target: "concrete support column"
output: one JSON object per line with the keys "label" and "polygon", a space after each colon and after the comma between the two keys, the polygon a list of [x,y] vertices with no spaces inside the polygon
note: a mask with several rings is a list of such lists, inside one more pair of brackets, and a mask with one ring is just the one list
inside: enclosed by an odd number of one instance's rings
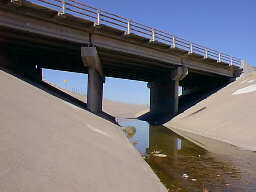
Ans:
{"label": "concrete support column", "polygon": [[179,84],[177,80],[173,80],[169,77],[165,77],[152,82],[148,83],[148,87],[150,88],[150,112],[153,114],[159,114],[171,115],[177,113],[178,109],[178,84]]}
{"label": "concrete support column", "polygon": [[[244,60],[242,60],[241,63],[243,71],[242,70],[243,74],[244,75],[245,75],[253,71],[256,71],[256,68],[250,65]],[[235,74],[235,77],[237,77],[241,74]]]}
{"label": "concrete support column", "polygon": [[169,74],[165,74],[160,78],[148,83],[148,87],[150,88],[150,112],[138,118],[148,121],[152,124],[161,124],[166,122],[172,118],[178,111],[178,93],[179,81],[183,79],[188,73],[188,69],[185,67],[178,67]]}
{"label": "concrete support column", "polygon": [[87,106],[89,110],[95,113],[101,112],[102,110],[103,89],[103,81],[100,75],[95,69],[91,68],[89,68],[88,71],[88,80],[87,99]]}
{"label": "concrete support column", "polygon": [[102,110],[103,89],[103,84],[105,81],[105,79],[101,63],[96,47],[82,47],[81,50],[81,55],[84,66],[88,68],[88,80],[87,101],[87,106],[90,111],[94,113],[100,113]]}

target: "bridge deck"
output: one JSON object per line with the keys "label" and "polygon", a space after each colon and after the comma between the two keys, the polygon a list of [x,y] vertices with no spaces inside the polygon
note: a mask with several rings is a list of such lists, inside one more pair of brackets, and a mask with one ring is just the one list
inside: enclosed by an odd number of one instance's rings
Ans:
{"label": "bridge deck", "polygon": [[[100,55],[106,76],[118,77],[122,78],[149,81],[164,73],[168,73],[177,66],[186,65],[189,69],[189,74],[180,84],[188,84],[194,81],[207,78],[217,79],[233,77],[237,73],[241,71],[239,64],[240,60],[226,55],[210,49],[204,48],[196,44],[191,43],[175,36],[168,36],[167,41],[164,42],[158,39],[159,31],[154,31],[155,37],[151,35],[151,39],[146,35],[138,35],[134,27],[137,23],[131,24],[129,33],[127,33],[127,28],[121,29],[112,24],[105,25],[112,20],[104,20],[102,14],[100,22],[106,22],[95,26],[95,18],[97,23],[98,12],[93,8],[92,15],[96,13],[96,17],[83,18],[77,13],[70,13],[73,11],[66,11],[66,14],[57,16],[62,5],[56,0],[57,6],[48,7],[40,1],[34,1],[34,3],[24,0],[22,6],[15,6],[5,1],[0,1],[0,18],[1,38],[2,46],[8,47],[14,54],[26,52],[29,55],[40,57],[40,63],[41,67],[63,70],[87,73],[87,69],[83,67],[80,57],[80,46],[87,46],[91,38],[92,43],[97,47]],[[69,0],[69,6],[74,1]],[[46,0],[44,2],[55,2]],[[69,10],[72,8],[65,7]],[[176,42],[175,47],[173,40]]]}

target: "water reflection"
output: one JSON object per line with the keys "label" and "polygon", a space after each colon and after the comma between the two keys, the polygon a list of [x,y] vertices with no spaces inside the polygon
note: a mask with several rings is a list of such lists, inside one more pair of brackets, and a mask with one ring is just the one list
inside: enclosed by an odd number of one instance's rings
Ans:
{"label": "water reflection", "polygon": [[213,192],[220,191],[220,192],[229,191],[236,192],[247,191],[249,192],[256,191],[256,179],[255,175],[249,175],[241,170],[240,167],[230,162],[219,160],[215,154],[211,153],[182,137],[176,134],[167,128],[162,126],[149,126],[146,122],[134,120],[129,120],[125,121],[119,121],[120,125],[124,127],[128,126],[132,126],[136,127],[136,133],[130,138],[129,138],[132,143],[136,143],[135,146],[144,157],[146,161],[170,191],[190,192],[197,191],[202,191],[204,187]]}

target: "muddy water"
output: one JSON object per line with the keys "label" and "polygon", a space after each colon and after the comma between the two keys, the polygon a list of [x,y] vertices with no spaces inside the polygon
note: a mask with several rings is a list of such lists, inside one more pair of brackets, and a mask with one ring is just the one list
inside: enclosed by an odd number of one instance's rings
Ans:
{"label": "muddy water", "polygon": [[226,146],[227,144],[219,142],[212,144],[216,147],[214,153],[211,147],[211,152],[206,149],[208,145],[205,140],[206,147],[203,148],[186,139],[163,126],[149,126],[146,122],[135,120],[121,120],[120,118],[119,123],[124,130],[128,125],[133,127],[129,132],[125,131],[125,133],[137,149],[142,155],[145,160],[151,167],[169,191],[190,192],[201,192],[205,188],[213,192],[226,192],[230,191],[235,192],[256,192],[256,153],[252,152],[242,151],[232,146]]}

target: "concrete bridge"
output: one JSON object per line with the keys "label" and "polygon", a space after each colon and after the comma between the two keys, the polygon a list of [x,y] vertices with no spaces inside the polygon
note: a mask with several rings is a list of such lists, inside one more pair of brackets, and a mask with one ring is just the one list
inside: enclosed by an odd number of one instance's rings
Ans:
{"label": "concrete bridge", "polygon": [[0,66],[14,70],[37,80],[41,80],[41,69],[45,68],[82,73],[88,73],[88,96],[87,103],[88,109],[94,113],[99,113],[102,109],[103,84],[107,76],[148,82],[150,90],[150,110],[149,117],[169,118],[177,113],[178,107],[178,85],[183,87],[184,93],[188,94],[194,91],[202,90],[207,91],[228,82],[241,74],[242,70],[241,59],[217,51],[191,42],[179,37],[102,10],[97,9],[77,0],[0,0]]}

